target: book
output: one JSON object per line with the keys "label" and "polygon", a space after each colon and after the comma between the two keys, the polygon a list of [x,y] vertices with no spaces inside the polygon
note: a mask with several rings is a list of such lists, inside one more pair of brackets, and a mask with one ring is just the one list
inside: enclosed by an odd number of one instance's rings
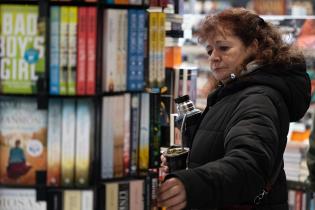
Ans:
{"label": "book", "polygon": [[140,119],[140,128],[139,149],[139,160],[138,164],[140,173],[145,172],[146,172],[149,167],[149,147],[150,129],[149,125],[150,119],[150,112],[149,114],[150,108],[150,95],[147,93],[141,93],[141,101],[140,108],[141,106]]}
{"label": "book", "polygon": [[51,99],[49,100],[48,111],[48,126],[47,149],[47,185],[50,186],[60,186],[61,170],[61,127],[62,121],[61,117],[62,105],[62,101],[59,99]]}
{"label": "book", "polygon": [[50,76],[49,80],[50,78],[49,90],[50,94],[57,95],[59,95],[59,71],[60,73],[59,66],[59,43],[60,15],[60,7],[56,6],[52,6],[50,10],[51,15],[50,24],[50,55],[49,53],[50,59],[50,70],[49,68]]}
{"label": "book", "polygon": [[45,77],[45,34],[38,25],[38,7],[34,5],[14,5],[2,4],[0,8],[0,18],[1,22],[0,37],[1,44],[0,49],[1,53],[0,58],[1,62],[0,69],[1,72],[0,77],[0,93],[15,93],[32,94],[38,92],[37,85],[38,80]]}
{"label": "book", "polygon": [[65,190],[63,196],[63,210],[80,210],[81,208],[81,191],[79,190]]}
{"label": "book", "polygon": [[117,182],[113,182],[111,183],[105,183],[105,210],[114,210],[118,209],[118,184]]}
{"label": "book", "polygon": [[74,182],[74,178],[75,156],[75,124],[76,120],[75,113],[75,100],[73,99],[63,99],[62,108],[62,122],[61,143],[62,147],[61,152],[61,182],[62,186],[73,186]]}
{"label": "book", "polygon": [[77,63],[77,34],[78,14],[78,8],[74,6],[69,6],[68,8],[68,53],[67,80],[67,95],[75,95],[76,93],[76,83]]}
{"label": "book", "polygon": [[124,210],[128,210],[129,208],[129,190],[129,181],[122,181],[118,183],[118,209]]}
{"label": "book", "polygon": [[0,183],[14,185],[34,185],[36,180],[36,172],[46,170],[47,142],[47,111],[37,109],[37,103],[36,99],[0,96],[0,154],[1,158],[0,169]]}
{"label": "book", "polygon": [[90,172],[91,158],[94,136],[93,128],[94,130],[94,110],[92,101],[88,99],[77,99],[76,118],[76,127],[75,162],[75,182],[76,186],[88,186],[90,178],[89,176]]}
{"label": "book", "polygon": [[87,57],[86,78],[86,94],[91,95],[95,94],[96,90],[96,51],[97,45],[96,47],[97,31],[97,9],[93,7],[88,7],[90,8],[87,8],[88,21],[88,25],[87,40]]}
{"label": "book", "polygon": [[60,34],[59,41],[59,71],[60,69],[59,76],[59,91],[60,95],[66,95],[67,93],[68,70],[69,56],[68,50],[69,46],[68,40],[69,26],[69,7],[64,6],[60,6],[60,31],[59,36]]}
{"label": "book", "polygon": [[94,204],[93,199],[94,199],[94,195],[92,190],[82,190],[81,193],[81,210],[91,210],[95,209],[93,208]]}
{"label": "book", "polygon": [[78,19],[77,40],[77,64],[76,85],[76,91],[77,95],[84,95],[86,92],[86,75],[87,64],[86,66],[87,60],[87,49],[86,51],[87,45],[87,37],[88,29],[87,31],[88,24],[87,20],[88,14],[87,15],[88,8],[86,7],[79,7],[78,10]]}
{"label": "book", "polygon": [[130,209],[140,210],[144,210],[144,181],[142,180],[130,180],[129,185],[129,203]]}
{"label": "book", "polygon": [[36,190],[34,189],[22,189],[18,188],[14,189],[4,188],[0,188],[0,209],[3,210],[17,210],[21,209],[26,210],[47,210],[47,203],[43,201],[36,201]]}

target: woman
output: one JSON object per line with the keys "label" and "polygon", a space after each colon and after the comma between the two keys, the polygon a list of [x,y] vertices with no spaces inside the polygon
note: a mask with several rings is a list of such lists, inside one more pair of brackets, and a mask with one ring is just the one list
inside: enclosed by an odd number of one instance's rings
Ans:
{"label": "woman", "polygon": [[[159,190],[158,201],[160,206],[165,206],[169,210],[186,209],[229,209],[240,210],[244,209],[287,210],[287,190],[285,173],[283,169],[283,154],[287,140],[287,134],[290,121],[296,121],[301,118],[309,107],[310,99],[310,81],[306,71],[306,67],[303,55],[292,46],[283,42],[281,35],[274,26],[266,22],[253,12],[239,8],[232,8],[215,15],[206,17],[201,24],[198,34],[201,43],[205,43],[209,58],[210,67],[214,76],[222,84],[208,96],[207,105],[193,139],[193,143],[188,163],[188,169],[174,172],[168,175]],[[165,158],[162,158],[162,166],[167,165]]]}

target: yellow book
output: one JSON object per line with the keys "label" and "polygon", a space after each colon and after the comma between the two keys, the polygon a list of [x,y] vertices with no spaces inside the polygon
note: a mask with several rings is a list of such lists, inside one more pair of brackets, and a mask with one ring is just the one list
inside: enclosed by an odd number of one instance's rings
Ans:
{"label": "yellow book", "polygon": [[74,6],[72,6],[68,8],[68,54],[69,61],[68,59],[67,74],[67,94],[70,95],[75,95],[76,91],[76,77],[77,57],[77,34],[78,14],[78,8]]}
{"label": "yellow book", "polygon": [[105,210],[114,210],[118,209],[118,183],[106,183],[105,186]]}
{"label": "yellow book", "polygon": [[60,72],[59,76],[60,94],[61,95],[66,95],[67,93],[67,79],[68,73],[67,75],[68,61],[68,37],[67,39],[68,31],[68,22],[69,7],[63,6],[61,6],[60,13],[60,31],[59,48],[60,52],[59,57]]}
{"label": "yellow book", "polygon": [[166,17],[165,13],[161,12],[160,12],[158,13],[157,14],[158,18],[157,25],[157,52],[158,56],[157,65],[158,66],[157,73],[157,82],[158,87],[162,87],[165,83],[165,21]]}
{"label": "yellow book", "polygon": [[64,193],[63,200],[64,198],[63,205],[63,210],[80,210],[81,208],[81,191],[79,190],[65,190]]}

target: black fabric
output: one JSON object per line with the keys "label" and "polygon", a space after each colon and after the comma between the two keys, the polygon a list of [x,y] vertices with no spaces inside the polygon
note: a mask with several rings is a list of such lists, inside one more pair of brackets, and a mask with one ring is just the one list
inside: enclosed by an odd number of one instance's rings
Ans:
{"label": "black fabric", "polygon": [[[266,184],[278,166],[283,163],[283,153],[286,145],[289,122],[297,120],[303,116],[309,106],[310,98],[310,81],[305,71],[305,64],[298,65],[265,65],[254,71],[219,88],[208,97],[208,104],[194,137],[189,160],[189,169],[172,173],[167,178],[175,176],[184,183],[187,195],[187,209],[220,209],[227,205],[251,204],[256,196]],[[287,210],[287,192],[285,174],[282,166],[280,174],[270,194],[263,200],[262,207],[268,209]]]}

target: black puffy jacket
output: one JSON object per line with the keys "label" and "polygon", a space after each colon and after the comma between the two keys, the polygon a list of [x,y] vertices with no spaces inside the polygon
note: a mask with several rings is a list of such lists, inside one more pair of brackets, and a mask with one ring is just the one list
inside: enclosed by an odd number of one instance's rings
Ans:
{"label": "black puffy jacket", "polygon": [[[168,177],[174,176],[180,179],[184,184],[187,196],[187,209],[219,209],[227,205],[252,204],[254,199],[270,180],[272,176],[277,176],[276,182],[272,185],[272,189],[261,205],[265,209],[287,210],[287,194],[286,179],[283,167],[283,154],[287,140],[287,134],[290,121],[296,121],[301,118],[309,107],[310,99],[310,81],[306,71],[305,64],[279,65],[265,65],[246,75],[232,81],[226,85],[219,88],[208,97],[207,105],[198,128],[195,133],[189,159],[189,169],[175,172]],[[280,172],[275,172],[280,167]]]}

